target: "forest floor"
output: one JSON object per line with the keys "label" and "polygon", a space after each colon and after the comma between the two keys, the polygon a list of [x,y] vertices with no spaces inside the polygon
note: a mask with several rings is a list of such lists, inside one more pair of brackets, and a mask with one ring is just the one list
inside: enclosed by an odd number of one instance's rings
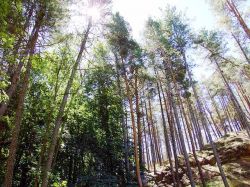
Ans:
{"label": "forest floor", "polygon": [[[230,133],[219,139],[215,142],[224,170],[230,186],[235,187],[250,187],[250,139],[247,135],[245,131],[241,131],[243,132]],[[207,144],[201,151],[197,151],[197,155],[199,162],[202,167],[202,172],[208,186],[213,187],[217,187],[224,186],[221,178],[219,172],[211,146]],[[156,174],[152,173],[148,173],[148,186],[173,186],[172,175],[169,164],[165,164],[164,166],[158,167]],[[179,156],[179,176],[182,186],[190,186],[190,182],[186,174],[186,169],[185,162],[183,156]],[[201,184],[199,174],[196,163],[192,154],[190,152],[189,157],[194,179],[197,185]]]}

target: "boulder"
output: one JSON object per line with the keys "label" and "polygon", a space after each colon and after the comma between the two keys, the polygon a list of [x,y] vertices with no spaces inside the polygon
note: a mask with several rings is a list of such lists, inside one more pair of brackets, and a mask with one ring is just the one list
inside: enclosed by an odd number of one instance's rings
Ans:
{"label": "boulder", "polygon": [[[250,187],[250,140],[246,132],[242,131],[237,133],[229,133],[215,142],[216,147],[220,158],[222,163],[222,165],[230,186],[239,187]],[[202,168],[202,172],[208,186],[224,186],[221,178],[211,146],[207,143],[202,150],[196,152],[199,163]],[[171,173],[170,166],[169,164],[165,164],[164,167],[158,168],[156,173],[151,175],[154,180],[156,186],[173,186],[173,177],[176,173],[175,168],[173,173]],[[190,186],[190,181],[186,174],[187,169],[183,155],[179,155],[178,158],[179,165],[178,174],[182,186]],[[197,164],[192,154],[189,154],[189,159],[195,182],[198,184],[201,182],[199,173],[197,168]]]}

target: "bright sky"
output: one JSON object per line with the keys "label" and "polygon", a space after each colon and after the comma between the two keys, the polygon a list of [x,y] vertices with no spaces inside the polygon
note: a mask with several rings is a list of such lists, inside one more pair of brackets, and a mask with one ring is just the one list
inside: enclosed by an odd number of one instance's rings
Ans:
{"label": "bright sky", "polygon": [[[147,18],[151,16],[154,17],[160,17],[160,9],[163,9],[169,5],[174,6],[178,9],[176,10],[183,12],[187,17],[190,20],[191,28],[195,30],[199,30],[203,28],[210,29],[215,29],[217,24],[216,23],[217,21],[215,15],[212,11],[209,4],[204,0],[113,0],[113,12],[119,12],[132,27],[133,36],[139,43],[143,36],[143,29],[145,25]],[[204,60],[198,56],[192,54],[192,59],[194,59],[194,62],[197,66],[193,69],[193,73],[196,80],[203,80],[209,76],[212,73],[206,65],[204,65]]]}
{"label": "bright sky", "polygon": [[133,35],[135,39],[140,40],[143,32],[143,28],[147,19],[149,16],[156,17],[160,16],[160,8],[168,7],[168,5],[172,6],[176,6],[177,10],[184,12],[190,20],[191,26],[197,30],[204,28],[211,29],[215,27],[216,23],[215,17],[210,8],[209,4],[204,0],[113,0],[113,10],[114,12],[118,11],[131,25],[133,31]]}

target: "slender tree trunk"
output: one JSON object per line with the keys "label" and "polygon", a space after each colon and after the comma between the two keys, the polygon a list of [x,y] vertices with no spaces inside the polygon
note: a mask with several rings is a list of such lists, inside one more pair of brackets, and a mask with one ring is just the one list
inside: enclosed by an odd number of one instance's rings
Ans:
{"label": "slender tree trunk", "polygon": [[195,132],[197,141],[198,141],[199,147],[201,149],[202,149],[204,142],[203,143],[203,138],[199,124],[198,124],[195,116],[195,112],[193,111],[193,107],[192,107],[190,99],[188,98],[187,102],[188,104],[189,111],[192,123],[194,127]]}
{"label": "slender tree trunk", "polygon": [[[32,56],[34,52],[36,43],[37,43],[38,38],[42,22],[43,22],[45,14],[46,7],[42,6],[41,6],[38,13],[35,24],[32,31],[28,41],[25,49],[22,55],[24,55],[22,56],[28,55]],[[6,92],[8,96],[8,100],[0,105],[0,117],[3,116],[7,109],[9,102],[16,90],[17,86],[19,82],[20,74],[21,76],[21,71],[24,65],[24,61],[23,57],[21,57],[17,67],[11,79],[11,83],[9,87]],[[31,18],[33,12],[34,6],[32,6],[24,26],[24,28],[25,30],[28,26],[29,21]],[[21,39],[17,44],[14,53],[16,53],[18,52],[18,48],[21,42]]]}
{"label": "slender tree trunk", "polygon": [[138,132],[137,130],[138,136],[138,142],[139,154],[139,158],[140,170],[143,170],[144,167],[142,161],[142,139],[141,132],[142,134],[141,125],[141,116],[139,102],[138,85],[138,68],[136,68],[135,73],[135,95],[136,101],[135,99],[136,107],[137,124]]}
{"label": "slender tree trunk", "polygon": [[224,131],[224,134],[226,134],[226,131],[224,123],[225,123],[222,119],[222,118],[219,111],[215,101],[210,92],[208,88],[207,87],[207,91],[210,98],[212,102],[213,107],[214,107],[220,122],[220,124]]}
{"label": "slender tree trunk", "polygon": [[[170,101],[170,94],[168,90],[167,89],[166,94],[168,95],[165,97],[163,90],[162,85],[160,85],[163,96],[163,99],[164,103],[168,121],[170,130],[172,146],[173,148],[173,152],[175,163],[175,176],[176,186],[179,187],[180,183],[179,174],[178,172],[179,166],[177,152],[177,148],[175,136],[173,124],[174,124],[173,116],[171,107],[172,103]],[[167,105],[167,100],[168,100],[169,101]],[[169,103],[169,107],[168,109],[168,105]],[[166,100],[166,97],[168,98]],[[169,84],[168,82],[167,84]]]}
{"label": "slender tree trunk", "polygon": [[[195,182],[194,182],[191,168],[188,156],[188,152],[187,154],[185,143],[184,140],[180,123],[175,102],[175,100],[172,95],[170,102],[173,108],[175,118],[178,132],[179,134],[181,146],[183,152],[186,165],[187,169],[187,173],[190,181],[190,185],[193,187],[195,186]],[[175,93],[178,92],[175,80],[173,73],[172,67],[170,67],[172,77],[174,86]],[[170,66],[172,66],[171,64]],[[169,87],[168,89],[170,89]]]}
{"label": "slender tree trunk", "polygon": [[[229,185],[226,178],[224,171],[222,167],[220,158],[219,157],[218,153],[216,149],[216,147],[212,139],[212,137],[210,133],[209,128],[205,119],[203,115],[204,113],[203,108],[200,101],[199,102],[198,96],[196,90],[193,85],[194,84],[191,84],[193,89],[194,95],[196,99],[200,114],[202,122],[206,130],[210,144],[213,150],[213,151],[217,164],[218,167],[223,181],[225,187],[229,187]],[[187,69],[189,78],[192,83],[192,78],[191,73],[189,69],[188,65],[186,61],[185,53],[182,53],[186,68]]]}
{"label": "slender tree trunk", "polygon": [[19,94],[16,112],[15,117],[14,126],[12,132],[12,136],[11,143],[9,149],[9,155],[7,161],[5,176],[4,183],[4,187],[12,187],[13,173],[13,171],[15,163],[16,153],[18,145],[18,140],[21,126],[23,111],[25,96],[28,88],[30,72],[32,67],[32,61],[31,56],[27,65],[24,79],[20,94]]}
{"label": "slender tree trunk", "polygon": [[201,165],[199,161],[197,156],[195,147],[192,135],[190,124],[188,121],[188,119],[185,111],[183,102],[180,96],[180,94],[178,94],[179,101],[181,108],[183,112],[184,117],[186,124],[188,132],[190,138],[191,148],[192,148],[191,150],[193,154],[194,158],[198,168],[198,170],[200,177],[203,187],[206,187],[205,180],[202,172]]}
{"label": "slender tree trunk", "polygon": [[146,118],[148,126],[148,130],[150,142],[150,146],[152,161],[153,165],[154,173],[156,173],[156,165],[155,167],[156,161],[156,153],[154,144],[152,138],[153,140],[152,135],[150,124],[149,115],[148,113],[146,101],[145,100],[145,104]]}
{"label": "slender tree trunk", "polygon": [[[191,151],[190,142],[190,137],[188,136],[187,129],[185,123],[186,120],[183,118],[185,118],[183,113],[181,107],[179,107],[179,112],[181,116],[181,118],[180,118],[182,123],[183,129],[185,136],[186,141],[188,146],[188,150],[190,150],[187,152]],[[178,100],[179,106],[182,105],[181,100]]]}
{"label": "slender tree trunk", "polygon": [[[18,99],[17,107],[15,116],[14,127],[12,133],[12,138],[9,150],[9,155],[7,161],[7,169],[5,173],[4,186],[7,187],[12,187],[13,172],[15,161],[16,154],[18,143],[18,138],[19,136],[22,119],[24,103],[26,93],[28,88],[29,82],[30,73],[32,68],[32,58],[35,52],[35,46],[38,36],[39,31],[41,24],[42,21],[44,17],[44,7],[42,7],[40,11],[41,11],[37,19],[32,35],[33,36],[29,46],[29,54],[30,54],[25,73],[22,86]],[[7,105],[3,104],[0,111],[0,116],[3,115],[7,107]]]}
{"label": "slender tree trunk", "polygon": [[246,34],[249,39],[250,39],[250,30],[242,17],[234,3],[233,0],[226,0],[227,5],[229,9],[237,19],[237,20]]}
{"label": "slender tree trunk", "polygon": [[141,99],[142,112],[143,116],[142,117],[143,126],[144,140],[145,148],[146,152],[147,164],[148,170],[150,170],[150,160],[149,153],[150,155],[148,148],[147,138],[146,133],[146,126],[144,116],[143,103]]}
{"label": "slender tree trunk", "polygon": [[245,110],[247,114],[250,114],[250,111],[249,113],[250,109],[250,105],[248,106],[247,107],[245,101],[244,103],[244,98],[238,89],[238,87],[234,86],[235,87],[235,91],[238,96],[239,99],[242,104],[242,105]]}
{"label": "slender tree trunk", "polygon": [[197,140],[197,130],[194,126],[191,119],[190,111],[188,106],[186,106],[187,108],[187,113],[188,111],[187,116],[190,126],[190,128],[191,130],[194,143],[196,149],[199,149],[199,146]]}
{"label": "slender tree trunk", "polygon": [[224,100],[222,98],[224,97],[222,96],[223,97],[219,98],[220,103],[224,112],[225,116],[228,126],[225,125],[225,133],[226,135],[228,131],[228,127],[232,125],[233,124],[231,124],[233,120],[226,106],[225,105]]}
{"label": "slender tree trunk", "polygon": [[239,89],[241,93],[244,98],[244,99],[246,102],[248,106],[248,107],[250,111],[250,104],[249,97],[248,97],[246,92],[241,83],[237,82],[236,85],[237,83],[237,88]]}
{"label": "slender tree trunk", "polygon": [[91,20],[89,20],[88,26],[81,43],[80,50],[78,56],[74,65],[71,72],[70,77],[68,81],[67,86],[65,90],[63,98],[61,102],[57,117],[55,123],[55,125],[50,146],[49,149],[47,162],[44,169],[44,174],[42,177],[42,187],[47,187],[48,183],[48,172],[50,172],[54,153],[56,144],[58,138],[59,130],[61,126],[62,120],[62,118],[64,114],[65,106],[66,106],[70,90],[78,67],[82,58],[83,51],[85,50],[86,43],[87,41],[91,26]]}
{"label": "slender tree trunk", "polygon": [[[182,54],[185,65],[188,75],[190,82],[193,92],[195,99],[196,100],[199,111],[199,115],[203,126],[205,126],[206,120],[204,116],[204,113],[201,111],[203,111],[201,107],[202,107],[202,106],[199,99],[197,92],[197,91],[194,84],[193,85],[193,80],[191,72],[189,68],[189,66],[187,62],[185,52],[182,52]],[[201,137],[199,141],[200,141],[199,144],[200,144],[200,148],[203,148],[204,143],[203,142],[201,131],[198,131],[200,137]]]}
{"label": "slender tree trunk", "polygon": [[133,133],[134,147],[135,162],[136,166],[136,172],[137,180],[139,187],[143,187],[140,173],[140,165],[139,160],[138,145],[137,134],[135,120],[134,112],[133,107],[133,103],[130,89],[129,82],[127,75],[126,68],[125,70],[125,65],[122,57],[122,63],[125,82],[126,90],[129,103],[130,111],[131,120]]}
{"label": "slender tree trunk", "polygon": [[208,122],[209,120],[209,116],[212,121],[211,126],[213,123],[213,127],[214,126],[216,130],[216,135],[217,133],[218,137],[221,137],[222,135],[213,117],[212,113],[209,109],[206,103],[204,103],[205,108],[209,115],[208,117],[207,115]]}
{"label": "slender tree trunk", "polygon": [[148,97],[149,111],[149,117],[150,123],[152,127],[152,131],[153,135],[154,144],[156,152],[156,156],[160,164],[161,166],[162,164],[162,163],[160,155],[158,142],[156,133],[156,129],[153,121],[152,110],[151,101],[150,97]]}
{"label": "slender tree trunk", "polygon": [[[125,152],[124,150],[125,164],[126,179],[128,182],[129,178],[129,161],[128,163],[129,158],[128,154],[129,154],[127,143],[128,139],[127,134],[127,129],[125,123],[124,115],[124,111],[123,100],[121,99],[120,105],[122,109],[121,120],[122,127],[123,133],[123,140],[124,146]],[[117,78],[116,76],[117,81],[118,91],[119,96],[122,96],[121,82],[120,77],[119,68],[119,64],[118,57],[116,53],[114,53],[116,66],[116,70]]]}
{"label": "slender tree trunk", "polygon": [[232,33],[232,35],[234,39],[238,45],[243,55],[248,63],[249,64],[250,64],[250,60],[249,57],[248,57],[246,52],[241,44],[239,39],[235,36],[236,35]]}
{"label": "slender tree trunk", "polygon": [[[170,166],[170,170],[172,174],[172,179],[175,187],[176,185],[176,183],[175,178],[173,174],[174,174],[173,164],[171,158],[172,156],[171,151],[171,147],[170,143],[169,134],[167,127],[165,118],[164,113],[163,107],[162,100],[160,92],[160,87],[158,82],[157,81],[157,86],[158,96],[160,104],[162,120],[164,132],[164,136],[165,140],[166,150]],[[160,84],[161,86],[161,83]]]}
{"label": "slender tree trunk", "polygon": [[248,122],[244,113],[235,96],[234,95],[232,90],[223,73],[217,61],[215,59],[214,61],[215,63],[225,84],[228,91],[233,104],[237,112],[237,114],[242,125],[246,130],[248,134],[249,138],[250,136],[250,130]]}

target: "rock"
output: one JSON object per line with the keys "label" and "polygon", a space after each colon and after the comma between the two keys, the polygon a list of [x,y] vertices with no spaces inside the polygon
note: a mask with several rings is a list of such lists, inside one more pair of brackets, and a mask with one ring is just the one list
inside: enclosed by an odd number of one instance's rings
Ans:
{"label": "rock", "polygon": [[[215,142],[216,147],[222,163],[222,165],[230,186],[239,187],[250,187],[250,140],[247,134],[243,131],[244,132],[233,133],[229,133]],[[204,146],[202,150],[196,152],[197,156],[199,162],[202,167],[202,172],[208,186],[219,186],[224,186],[222,181],[211,146],[209,144]],[[157,168],[156,174],[150,174],[151,178],[155,181],[156,186],[173,186],[173,176],[175,176],[176,172],[174,167],[174,173],[171,173],[170,165],[167,163],[163,167]],[[184,158],[181,154],[178,158],[179,166],[178,173],[182,186],[190,186],[190,181],[186,174],[187,169]],[[197,168],[197,164],[192,154],[189,154],[189,159],[195,182],[198,184],[201,182],[199,173]]]}

